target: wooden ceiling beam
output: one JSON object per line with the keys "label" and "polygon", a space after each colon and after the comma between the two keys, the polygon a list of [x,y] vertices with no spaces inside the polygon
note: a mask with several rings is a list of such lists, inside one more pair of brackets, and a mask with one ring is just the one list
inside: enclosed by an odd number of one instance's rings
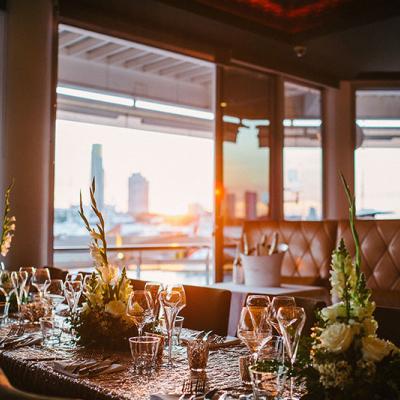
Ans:
{"label": "wooden ceiling beam", "polygon": [[105,58],[120,51],[121,50],[121,46],[117,44],[113,43],[107,43],[95,49],[89,51],[86,55],[86,59],[91,60],[100,60]]}

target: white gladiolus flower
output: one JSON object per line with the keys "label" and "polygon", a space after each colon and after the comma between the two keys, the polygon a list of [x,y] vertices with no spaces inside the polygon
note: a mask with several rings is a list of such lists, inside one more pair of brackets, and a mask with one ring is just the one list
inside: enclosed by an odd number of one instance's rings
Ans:
{"label": "white gladiolus flower", "polygon": [[103,266],[105,265],[98,267],[97,269],[99,272],[104,283],[109,284],[115,284],[118,279],[118,276],[119,270],[117,267],[110,265]]}
{"label": "white gladiolus flower", "polygon": [[11,246],[12,236],[11,234],[7,234],[4,239],[3,243],[1,244],[1,248],[0,250],[1,254],[3,257],[7,256],[9,250]]}
{"label": "white gladiolus flower", "polygon": [[377,321],[373,318],[365,318],[362,324],[364,329],[364,332],[366,336],[375,335],[378,327],[378,325]]}
{"label": "white gladiolus flower", "polygon": [[347,324],[341,323],[335,323],[330,325],[321,333],[320,338],[321,346],[329,351],[333,353],[340,353],[346,351],[350,346],[353,340],[353,331],[351,326]]}
{"label": "white gladiolus flower", "polygon": [[104,262],[99,249],[98,247],[92,244],[90,246],[90,254],[94,261],[96,266],[101,266],[103,263]]}
{"label": "white gladiolus flower", "polygon": [[321,314],[322,318],[326,321],[335,322],[339,316],[343,318],[346,317],[346,310],[345,306],[343,302],[340,302],[324,308],[321,310]]}
{"label": "white gladiolus flower", "polygon": [[126,311],[126,306],[122,301],[116,300],[114,300],[110,302],[105,306],[105,311],[111,315],[115,317],[121,317],[125,315]]}

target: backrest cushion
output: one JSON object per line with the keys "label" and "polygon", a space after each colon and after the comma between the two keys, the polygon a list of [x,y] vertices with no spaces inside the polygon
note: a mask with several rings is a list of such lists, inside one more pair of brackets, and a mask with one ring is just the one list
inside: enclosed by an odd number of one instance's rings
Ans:
{"label": "backrest cushion", "polygon": [[[366,276],[368,286],[372,289],[395,290],[400,291],[400,220],[357,220],[356,227],[360,239],[362,258],[362,269]],[[339,221],[338,226],[337,242],[343,237],[346,246],[352,256],[354,256],[355,250],[354,242],[352,238],[350,227],[348,221]]]}
{"label": "backrest cushion", "polygon": [[[246,233],[250,246],[254,246],[261,238],[263,234],[267,235],[267,240],[270,241],[272,236],[275,232],[279,233],[280,242],[288,244],[289,248],[283,259],[282,270],[282,276],[285,277],[307,279],[307,284],[318,284],[320,280],[327,280],[329,277],[331,255],[336,243],[336,237],[337,223],[334,221],[246,221],[244,225],[244,233]],[[313,278],[312,282],[308,278]]]}

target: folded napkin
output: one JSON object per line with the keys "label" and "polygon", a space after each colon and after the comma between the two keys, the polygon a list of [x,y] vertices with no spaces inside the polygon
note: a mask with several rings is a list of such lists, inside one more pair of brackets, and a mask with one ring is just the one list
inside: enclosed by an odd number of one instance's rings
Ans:
{"label": "folded napkin", "polygon": [[67,376],[75,378],[84,377],[91,377],[98,376],[104,374],[114,373],[119,372],[125,369],[123,365],[118,363],[114,360],[85,360],[83,361],[76,362],[66,361],[55,361],[53,364],[53,369],[58,372]]}
{"label": "folded napkin", "polygon": [[42,337],[38,335],[24,335],[19,337],[5,340],[0,347],[4,349],[8,349],[12,348],[14,349],[22,347],[29,346],[41,343],[42,339]]}

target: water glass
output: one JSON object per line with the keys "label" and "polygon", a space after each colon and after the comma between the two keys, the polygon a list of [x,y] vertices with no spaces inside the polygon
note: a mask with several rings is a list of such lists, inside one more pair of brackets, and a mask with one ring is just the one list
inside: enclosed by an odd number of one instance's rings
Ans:
{"label": "water glass", "polygon": [[253,390],[253,400],[271,400],[280,399],[284,393],[286,381],[286,374],[283,366],[279,367],[279,371],[265,371],[261,372],[256,370],[256,366],[249,367]]}
{"label": "water glass", "polygon": [[9,305],[9,302],[0,302],[0,325],[4,324],[4,322],[5,324],[8,316]]}
{"label": "water glass", "polygon": [[151,372],[155,368],[159,346],[160,346],[160,338],[152,336],[139,336],[129,338],[129,341],[131,353],[134,363],[134,367],[137,372],[146,374]]}
{"label": "water glass", "polygon": [[[175,322],[174,324],[172,338],[173,336],[173,346],[176,346],[180,344],[180,337],[183,326],[184,321],[184,317],[180,316],[175,317]],[[165,318],[160,318],[160,322],[162,333],[166,336],[167,334],[167,330]]]}
{"label": "water glass", "polygon": [[163,360],[163,356],[164,350],[165,340],[164,336],[158,334],[147,332],[146,331],[145,336],[150,337],[155,337],[160,339],[160,340],[156,357],[156,363],[157,365],[161,365]]}
{"label": "water glass", "polygon": [[61,319],[57,318],[50,316],[52,317],[41,317],[39,320],[44,345],[52,345],[60,342],[62,331],[63,323]]}
{"label": "water glass", "polygon": [[205,371],[207,365],[209,352],[209,345],[207,341],[201,339],[199,340],[192,340],[187,343],[187,350],[189,366],[190,370],[194,372],[201,372]]}

